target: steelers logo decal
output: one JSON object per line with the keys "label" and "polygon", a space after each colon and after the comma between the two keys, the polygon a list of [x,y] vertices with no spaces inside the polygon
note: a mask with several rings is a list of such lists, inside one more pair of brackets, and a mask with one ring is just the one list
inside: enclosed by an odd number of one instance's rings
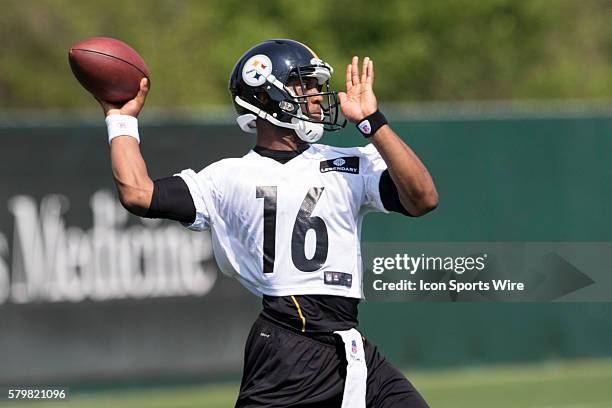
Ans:
{"label": "steelers logo decal", "polygon": [[270,59],[266,55],[260,54],[252,57],[245,64],[242,71],[242,77],[246,84],[254,87],[263,85],[266,81],[266,77],[272,73],[272,64]]}

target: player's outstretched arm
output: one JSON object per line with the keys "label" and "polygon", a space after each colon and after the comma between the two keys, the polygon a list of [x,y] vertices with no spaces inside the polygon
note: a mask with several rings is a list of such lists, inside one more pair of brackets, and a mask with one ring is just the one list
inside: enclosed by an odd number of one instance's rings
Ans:
{"label": "player's outstretched arm", "polygon": [[[110,145],[111,165],[115,183],[117,187],[121,203],[127,210],[136,215],[143,216],[147,213],[152,199],[154,184],[148,174],[145,162],[140,151],[139,142],[136,138],[128,136],[119,136],[112,139]],[[136,97],[120,107],[103,101],[98,101],[102,107],[107,118],[113,115],[126,115],[136,118],[144,105],[149,86],[147,78],[142,78],[140,85],[140,89]]]}
{"label": "player's outstretched arm", "polygon": [[[417,156],[387,124],[377,129],[369,138],[377,149],[387,165],[391,177],[397,189],[402,206],[413,216],[420,216],[436,208],[438,204],[438,194],[432,179],[426,167]],[[351,122],[356,124],[378,111],[377,101],[373,91],[374,73],[373,61],[368,58],[364,58],[361,77],[359,73],[358,57],[353,57],[352,63],[347,66],[346,73],[346,82],[347,92],[339,92],[342,114]]]}

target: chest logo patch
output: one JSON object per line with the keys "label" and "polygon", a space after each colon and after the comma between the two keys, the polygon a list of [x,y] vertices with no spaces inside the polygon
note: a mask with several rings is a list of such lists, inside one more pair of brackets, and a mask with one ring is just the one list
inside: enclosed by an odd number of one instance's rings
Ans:
{"label": "chest logo patch", "polygon": [[359,157],[354,156],[352,157],[340,157],[333,159],[320,162],[320,173],[326,173],[332,171],[336,171],[354,174],[359,174]]}

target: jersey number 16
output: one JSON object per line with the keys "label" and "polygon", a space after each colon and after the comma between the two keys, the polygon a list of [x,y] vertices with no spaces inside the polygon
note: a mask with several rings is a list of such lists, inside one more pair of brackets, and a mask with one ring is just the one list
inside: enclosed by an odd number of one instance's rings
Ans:
{"label": "jersey number 16", "polygon": [[[294,224],[291,241],[291,248],[292,260],[297,269],[306,272],[312,272],[321,268],[327,258],[328,250],[328,235],[326,225],[322,218],[311,215],[317,203],[323,192],[324,187],[311,187],[304,199],[299,210]],[[277,186],[259,186],[256,190],[256,198],[263,198],[263,273],[274,273],[276,236],[277,192]],[[312,229],[316,234],[316,247],[313,257],[308,259],[305,252],[305,243],[307,231]]]}

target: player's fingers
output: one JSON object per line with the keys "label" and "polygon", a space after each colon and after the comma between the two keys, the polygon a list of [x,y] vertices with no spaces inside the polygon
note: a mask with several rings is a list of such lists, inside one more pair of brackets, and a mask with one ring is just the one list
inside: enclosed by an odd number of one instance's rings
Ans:
{"label": "player's fingers", "polygon": [[351,69],[351,74],[352,82],[353,86],[360,84],[359,80],[358,57],[354,56],[352,60]]}
{"label": "player's fingers", "polygon": [[369,65],[369,57],[365,57],[363,61],[363,64],[361,76],[361,82],[362,84],[366,84],[367,76],[367,69]]}
{"label": "player's fingers", "polygon": [[373,60],[370,60],[367,69],[367,81],[366,81],[368,85],[373,86],[374,80],[374,73]]}
{"label": "player's fingers", "polygon": [[351,70],[351,64],[348,64],[346,70],[346,88],[349,92],[352,87]]}
{"label": "player's fingers", "polygon": [[140,88],[138,93],[135,99],[140,103],[144,103],[147,94],[149,89],[149,82],[147,78],[142,78],[140,82]]}
{"label": "player's fingers", "polygon": [[149,89],[149,79],[147,78],[142,78],[140,84],[140,92],[145,94],[146,95],[148,93]]}

